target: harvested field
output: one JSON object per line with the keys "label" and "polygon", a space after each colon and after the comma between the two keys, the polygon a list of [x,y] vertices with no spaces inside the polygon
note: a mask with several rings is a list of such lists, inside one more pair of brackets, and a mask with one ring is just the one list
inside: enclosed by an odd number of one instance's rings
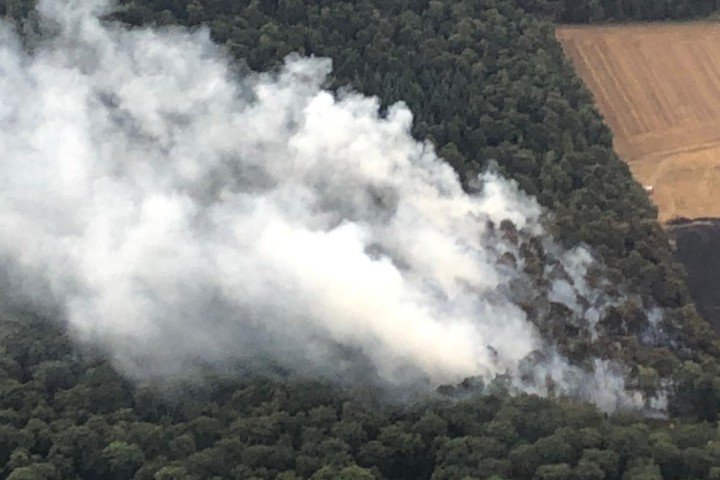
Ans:
{"label": "harvested field", "polygon": [[613,131],[615,149],[628,164],[640,183],[654,186],[652,197],[659,209],[661,221],[679,216],[692,218],[699,217],[720,216],[720,23],[692,23],[607,26],[565,26],[557,28],[557,36],[576,69],[595,96],[598,107]]}

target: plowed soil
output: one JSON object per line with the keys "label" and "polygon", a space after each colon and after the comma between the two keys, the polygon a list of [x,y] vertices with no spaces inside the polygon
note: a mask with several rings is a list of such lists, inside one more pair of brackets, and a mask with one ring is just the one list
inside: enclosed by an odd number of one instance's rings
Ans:
{"label": "plowed soil", "polygon": [[593,93],[598,107],[614,134],[614,146],[619,155],[628,163],[638,182],[655,187],[651,197],[658,207],[661,222],[676,217],[720,217],[720,23],[695,23],[606,26],[562,26],[557,28],[557,36],[576,70]]}

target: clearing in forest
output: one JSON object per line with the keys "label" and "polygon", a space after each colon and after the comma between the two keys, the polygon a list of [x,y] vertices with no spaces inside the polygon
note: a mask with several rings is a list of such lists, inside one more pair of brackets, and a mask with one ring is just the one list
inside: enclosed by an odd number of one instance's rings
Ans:
{"label": "clearing in forest", "polygon": [[557,36],[576,70],[593,93],[599,109],[613,132],[615,150],[627,162],[638,181],[654,187],[652,198],[658,207],[661,221],[676,217],[720,217],[720,23],[689,23],[604,26],[562,26],[557,28]]}

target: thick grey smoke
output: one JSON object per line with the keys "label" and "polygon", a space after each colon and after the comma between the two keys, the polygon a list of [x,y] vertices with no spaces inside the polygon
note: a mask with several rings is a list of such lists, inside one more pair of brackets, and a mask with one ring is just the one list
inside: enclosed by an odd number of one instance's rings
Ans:
{"label": "thick grey smoke", "polygon": [[239,80],[220,48],[212,44],[205,29],[192,33],[177,29],[129,29],[102,24],[95,16],[105,8],[102,1],[41,1],[40,17],[53,36],[25,54],[8,26],[0,26],[0,255],[14,297],[59,309],[78,339],[104,345],[126,373],[137,377],[176,374],[194,365],[268,359],[290,368],[333,376],[354,375],[361,364],[384,382],[401,385],[423,379],[434,385],[476,375],[509,374],[518,388],[545,394],[548,389],[578,393],[609,409],[625,396],[621,372],[599,359],[591,373],[572,367],[541,338],[522,305],[538,300],[522,287],[532,283],[524,273],[523,238],[540,238],[555,269],[545,268],[549,284],[545,301],[565,304],[576,326],[592,331],[601,311],[585,278],[593,260],[583,248],[564,252],[543,233],[540,206],[493,172],[483,174],[481,194],[466,195],[452,169],[436,157],[432,147],[410,137],[411,113],[399,103],[380,116],[378,100],[353,93],[337,96],[321,87],[332,65],[328,59],[289,58],[277,74],[256,74]]}

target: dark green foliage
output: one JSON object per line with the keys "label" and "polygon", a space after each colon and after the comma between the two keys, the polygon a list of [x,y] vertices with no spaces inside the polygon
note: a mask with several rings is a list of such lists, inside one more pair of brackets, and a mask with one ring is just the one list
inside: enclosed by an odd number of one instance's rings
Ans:
{"label": "dark green foliage", "polygon": [[[672,419],[652,421],[623,416],[607,417],[588,405],[525,395],[509,398],[500,384],[471,400],[425,405],[421,412],[406,408],[377,407],[371,392],[363,398],[305,378],[276,380],[261,376],[207,382],[210,386],[171,393],[129,384],[101,357],[76,352],[66,337],[36,318],[3,316],[0,322],[0,477],[15,479],[297,479],[589,479],[720,478],[720,439],[716,425],[720,411],[720,345],[691,305],[682,268],[673,261],[666,235],[655,220],[657,212],[611,148],[611,134],[592,104],[591,97],[563,58],[552,24],[538,18],[580,22],[619,19],[685,18],[708,14],[717,7],[716,1],[544,0],[379,0],[322,2],[318,0],[126,0],[114,17],[130,24],[208,26],[214,39],[254,70],[273,68],[290,52],[333,57],[332,88],[350,87],[379,97],[384,106],[403,99],[415,113],[414,135],[431,140],[471,191],[475,177],[491,161],[552,212],[548,226],[562,243],[589,245],[606,267],[596,277],[609,279],[608,289],[628,293],[626,301],[610,309],[600,323],[601,339],[591,344],[565,326],[558,306],[540,329],[579,364],[590,355],[623,359],[637,388],[649,399],[669,379],[673,380],[669,409]],[[24,31],[33,30],[32,0],[0,0],[0,11]],[[648,339],[648,308],[663,307],[662,339]],[[531,246],[523,254],[528,269],[542,269],[542,250]],[[510,236],[513,224],[498,226]]]}
{"label": "dark green foliage", "polygon": [[[21,351],[37,340],[43,342],[53,354],[36,358],[40,365],[63,365],[72,372],[93,372],[74,376],[58,385],[52,396],[43,397],[44,376],[33,376],[23,379],[19,370],[0,383],[0,474],[1,478],[62,480],[67,478],[102,479],[193,480],[216,478],[371,480],[376,479],[439,480],[472,479],[527,479],[608,480],[656,478],[692,479],[715,478],[720,460],[720,434],[715,423],[692,423],[680,419],[644,420],[631,415],[604,416],[590,405],[527,395],[485,394],[466,401],[436,400],[413,406],[378,406],[371,391],[362,402],[351,392],[321,383],[289,378],[275,380],[259,375],[211,383],[224,386],[222,394],[207,388],[160,390],[149,387],[129,387],[96,355],[73,353],[67,339],[53,326],[32,319],[0,320],[0,349],[10,347],[7,332],[14,331],[14,347]],[[23,392],[39,392],[33,410],[5,395],[20,386]],[[124,392],[119,400],[88,409],[94,398],[109,399],[111,392]],[[96,372],[103,372],[103,382],[97,383]]]}
{"label": "dark green foliage", "polygon": [[716,0],[672,0],[668,1],[648,0],[517,0],[517,3],[528,11],[563,23],[594,23],[616,21],[647,21],[680,20],[706,17],[720,10],[720,2]]}

